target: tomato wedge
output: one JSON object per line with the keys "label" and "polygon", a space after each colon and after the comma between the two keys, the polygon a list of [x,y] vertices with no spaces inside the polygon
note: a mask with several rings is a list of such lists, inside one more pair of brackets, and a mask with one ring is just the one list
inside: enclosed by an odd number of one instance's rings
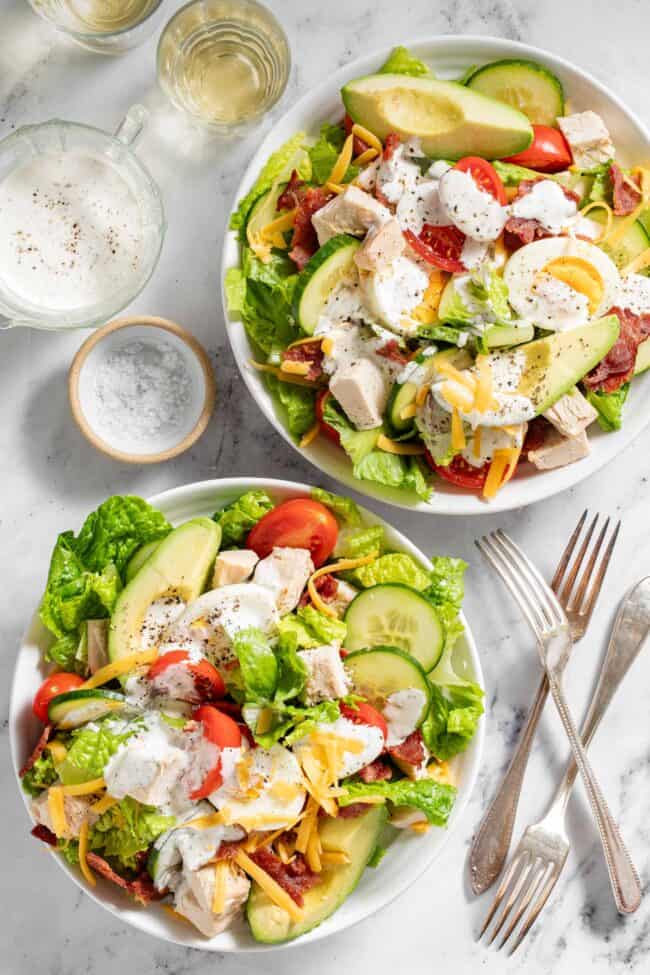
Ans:
{"label": "tomato wedge", "polygon": [[379,728],[385,741],[388,735],[388,726],[382,714],[370,704],[364,701],[358,701],[355,705],[341,704],[340,709],[341,715],[356,724],[363,724]]}
{"label": "tomato wedge", "polygon": [[147,672],[148,679],[152,681],[161,676],[171,665],[184,664],[194,680],[196,696],[191,699],[197,702],[215,700],[224,696],[226,691],[224,681],[215,667],[208,660],[192,661],[188,652],[183,650],[175,650],[163,654],[156,659]]}
{"label": "tomato wedge", "polygon": [[543,173],[555,173],[566,169],[571,165],[573,160],[571,150],[561,131],[552,127],[544,125],[533,125],[534,138],[529,148],[520,153],[505,159],[504,161],[529,168]]}
{"label": "tomato wedge", "polygon": [[474,467],[459,455],[455,456],[448,466],[437,465],[427,450],[425,454],[427,462],[433,471],[443,479],[455,485],[477,493],[481,491],[485,483],[490,465],[487,463],[480,467]]}
{"label": "tomato wedge", "polygon": [[412,230],[404,230],[404,236],[411,248],[426,262],[449,272],[458,273],[466,270],[461,258],[465,236],[459,229],[452,225],[446,226],[435,226],[428,224],[424,224],[418,237]]}
{"label": "tomato wedge", "polygon": [[502,205],[506,205],[507,199],[504,185],[493,166],[487,161],[479,157],[469,156],[463,158],[457,162],[454,168],[470,174],[478,187],[491,195]]}
{"label": "tomato wedge", "polygon": [[334,550],[338,535],[338,526],[334,515],[322,504],[307,498],[296,498],[282,503],[262,517],[249,533],[246,544],[261,558],[268,556],[275,546],[309,549],[315,566],[321,566]]}
{"label": "tomato wedge", "polygon": [[[192,715],[193,719],[201,723],[203,728],[203,733],[206,738],[221,749],[229,747],[236,748],[241,746],[242,736],[241,731],[235,721],[209,704],[204,704],[194,710]],[[223,784],[221,757],[219,756],[214,766],[206,775],[198,788],[188,794],[192,800],[206,798]]]}
{"label": "tomato wedge", "polygon": [[57,696],[80,687],[84,682],[83,678],[76,673],[60,672],[50,676],[42,683],[33,700],[32,711],[44,723],[48,723],[48,709],[50,701]]}
{"label": "tomato wedge", "polygon": [[328,399],[332,395],[329,389],[323,389],[317,396],[315,404],[315,408],[316,416],[320,426],[321,431],[325,437],[335,444],[340,445],[340,436],[336,429],[326,422],[323,417],[325,405]]}

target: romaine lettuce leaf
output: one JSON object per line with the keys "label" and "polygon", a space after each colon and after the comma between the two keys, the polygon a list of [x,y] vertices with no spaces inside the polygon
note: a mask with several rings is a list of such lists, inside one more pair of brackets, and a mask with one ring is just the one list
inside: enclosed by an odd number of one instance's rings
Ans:
{"label": "romaine lettuce leaf", "polygon": [[64,785],[71,785],[85,782],[101,777],[109,760],[119,747],[124,742],[136,731],[135,727],[119,732],[114,731],[105,721],[95,726],[90,725],[76,730],[71,733],[72,742],[65,758],[58,769],[60,779]]}
{"label": "romaine lettuce leaf", "polygon": [[338,701],[327,701],[310,707],[302,707],[291,705],[275,704],[271,706],[272,715],[270,728],[263,733],[257,734],[255,729],[260,710],[259,706],[244,706],[242,713],[257,742],[264,748],[269,748],[277,742],[282,740],[286,747],[289,747],[301,738],[308,734],[320,723],[331,723],[341,716]]}
{"label": "romaine lettuce leaf", "polygon": [[379,584],[394,583],[406,585],[418,590],[425,590],[430,586],[431,580],[428,572],[424,569],[407,553],[389,553],[366,565],[360,566],[349,574],[352,581],[366,588]]}
{"label": "romaine lettuce leaf", "polygon": [[387,60],[379,70],[379,73],[393,73],[409,75],[414,77],[423,76],[434,77],[433,73],[427,65],[414,55],[405,47],[400,45],[393,48]]}
{"label": "romaine lettuce leaf", "polygon": [[90,830],[89,837],[90,850],[97,851],[114,862],[120,868],[135,871],[138,867],[138,855],[149,848],[159,835],[175,825],[175,817],[162,815],[155,807],[146,806],[127,796],[104,813]]}
{"label": "romaine lettuce leaf", "polygon": [[[342,126],[325,123],[321,126],[319,138],[316,143],[308,148],[308,154],[311,161],[313,181],[318,184],[322,184],[326,182],[341,151],[345,138],[345,131]],[[348,183],[359,174],[359,167],[350,165],[346,171],[342,183]]]}
{"label": "romaine lettuce leaf", "polygon": [[268,263],[260,261],[249,247],[242,246],[242,273],[247,283],[243,300],[238,299],[241,305],[240,314],[249,338],[265,355],[270,356],[273,351],[285,348],[299,333],[295,324],[291,305],[298,276],[292,263],[286,255],[273,252]]}
{"label": "romaine lettuce leaf", "polygon": [[297,439],[301,437],[311,429],[316,421],[315,405],[316,399],[316,393],[313,389],[283,382],[275,376],[269,374],[265,377],[270,392],[277,398],[283,409],[286,420],[286,425],[291,435]]}
{"label": "romaine lettuce leaf", "polygon": [[274,702],[283,703],[300,695],[305,687],[308,676],[308,667],[297,651],[298,641],[295,635],[291,633],[281,633],[275,651],[278,667],[278,675],[276,687],[274,693]]}
{"label": "romaine lettuce leaf", "polygon": [[[494,271],[487,268],[483,268],[467,275],[459,276],[449,288],[445,296],[445,306],[444,321],[460,327],[470,326],[478,319],[485,323],[494,324],[509,324],[512,320],[512,313],[508,301],[508,290],[504,279]],[[466,294],[459,290],[461,283]]]}
{"label": "romaine lettuce leaf", "polygon": [[423,812],[430,824],[437,826],[445,826],[453,808],[457,790],[452,786],[427,778],[414,781],[404,778],[396,781],[383,781],[370,783],[358,782],[348,782],[343,786],[346,794],[338,798],[338,805],[347,806],[366,796],[381,796],[396,806],[416,808]]}
{"label": "romaine lettuce leaf", "polygon": [[52,756],[50,751],[46,750],[37,758],[32,767],[21,779],[21,785],[25,792],[34,798],[57,780],[58,774],[55,768]]}
{"label": "romaine lettuce leaf", "polygon": [[224,288],[226,296],[226,301],[228,310],[231,315],[241,315],[244,309],[246,294],[246,279],[242,269],[239,267],[230,267],[226,273],[224,281]]}
{"label": "romaine lettuce leaf", "polygon": [[432,692],[431,707],[420,728],[425,743],[433,755],[440,761],[447,760],[466,749],[474,735],[483,710],[482,698],[484,694],[478,685],[469,683],[447,687],[445,692],[433,681],[431,687]]}
{"label": "romaine lettuce leaf", "polygon": [[236,633],[232,640],[233,649],[239,661],[242,680],[247,701],[266,701],[271,700],[276,689],[278,678],[278,661],[265,635],[258,629],[254,627],[249,627]]}
{"label": "romaine lettuce leaf", "polygon": [[609,393],[601,390],[586,390],[586,397],[591,404],[598,412],[598,423],[605,432],[612,432],[621,428],[623,407],[627,398],[630,382],[624,384],[617,390]]}
{"label": "romaine lettuce leaf", "polygon": [[281,636],[294,637],[299,649],[309,649],[334,642],[343,643],[347,632],[347,627],[343,621],[326,616],[310,605],[298,608],[297,612],[284,615],[279,624],[279,632]]}
{"label": "romaine lettuce leaf", "polygon": [[316,487],[311,489],[311,495],[312,499],[317,501],[329,508],[333,513],[339,523],[347,527],[353,528],[361,525],[361,516],[357,505],[352,499],[332,493],[321,488]]}
{"label": "romaine lettuce leaf", "polygon": [[97,510],[88,516],[74,544],[74,550],[84,566],[94,572],[99,572],[112,562],[121,574],[135,551],[144,544],[162,539],[171,531],[171,526],[162,514],[141,498],[134,496],[113,496],[101,504]]}
{"label": "romaine lettuce leaf", "polygon": [[351,530],[344,530],[339,533],[336,549],[336,555],[342,558],[356,559],[372,554],[380,555],[383,551],[385,546],[385,531],[381,525],[374,525],[357,531]]}
{"label": "romaine lettuce leaf", "polygon": [[288,179],[293,168],[300,169],[301,165],[305,156],[304,145],[306,137],[305,133],[299,132],[281,146],[271,155],[262,169],[254,185],[240,202],[235,212],[230,216],[230,229],[240,230],[244,228],[253,205],[261,195],[270,189],[272,185],[284,178]]}
{"label": "romaine lettuce leaf", "polygon": [[464,596],[464,575],[468,565],[463,559],[446,556],[431,556],[432,570],[430,574],[430,583],[426,594],[435,605],[451,604],[456,610],[460,609]]}
{"label": "romaine lettuce leaf", "polygon": [[274,503],[264,490],[252,490],[243,494],[239,498],[215,513],[212,518],[220,525],[222,532],[222,549],[242,546],[249,532],[265,514],[274,508]]}

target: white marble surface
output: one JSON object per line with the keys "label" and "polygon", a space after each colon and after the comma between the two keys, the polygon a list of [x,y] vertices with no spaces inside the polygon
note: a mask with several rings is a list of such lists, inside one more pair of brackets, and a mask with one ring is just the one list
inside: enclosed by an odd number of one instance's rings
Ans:
{"label": "white marble surface", "polygon": [[[248,958],[217,957],[159,943],[122,925],[71,887],[28,833],[28,824],[7,758],[7,689],[2,696],[2,750],[0,764],[3,817],[0,838],[0,970],[7,975],[107,975],[116,971],[194,975],[212,972],[326,975],[339,967],[385,975],[396,970],[414,973],[525,972],[529,975],[629,972],[645,975],[650,964],[650,899],[635,916],[621,920],[614,911],[601,854],[580,786],[570,808],[570,830],[574,847],[563,878],[540,926],[512,962],[475,944],[473,938],[488,903],[470,898],[463,866],[472,830],[507,761],[538,673],[535,652],[513,606],[477,561],[472,543],[477,534],[501,525],[511,532],[549,573],[578,514],[587,506],[623,518],[623,531],[605,597],[570,670],[571,699],[580,714],[603,652],[606,629],[625,588],[650,571],[647,434],[589,483],[548,502],[506,516],[461,520],[422,517],[384,508],[382,512],[427,550],[460,554],[471,562],[466,608],[480,644],[488,687],[489,724],[484,770],[460,828],[435,866],[403,897],[377,917],[317,947]],[[243,166],[270,120],[242,142],[205,143],[165,107],[153,79],[155,39],[117,61],[89,54],[59,38],[20,0],[0,0],[0,136],[24,124],[56,116],[112,128],[133,101],[142,101],[152,109],[152,124],[139,150],[163,188],[170,226],[159,270],[132,310],[175,318],[193,330],[215,358],[219,405],[206,435],[188,454],[163,466],[139,469],[117,464],[95,453],[75,429],[66,401],[66,368],[84,334],[57,335],[20,331],[0,335],[0,500],[2,680],[8,690],[15,646],[41,588],[51,545],[58,530],[79,526],[85,513],[111,492],[130,491],[146,495],[185,482],[234,473],[316,479],[318,474],[282,442],[260,415],[242,385],[229,352],[219,305],[218,255],[226,211]],[[333,5],[310,0],[272,0],[290,35],[296,65],[284,104],[354,56],[403,37],[465,32],[488,33],[532,42],[573,59],[612,85],[647,122],[647,44],[650,10],[642,0],[571,0],[454,0],[352,1]],[[645,883],[650,880],[648,701],[650,661],[641,659],[620,693],[593,748],[593,760]],[[554,714],[549,713],[536,743],[517,830],[541,812],[566,753]]]}

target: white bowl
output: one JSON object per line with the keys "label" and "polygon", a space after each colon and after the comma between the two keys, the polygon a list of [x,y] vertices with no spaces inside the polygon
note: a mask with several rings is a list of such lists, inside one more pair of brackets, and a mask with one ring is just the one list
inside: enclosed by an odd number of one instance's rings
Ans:
{"label": "white bowl", "polygon": [[[622,429],[615,433],[591,432],[592,452],[589,457],[573,465],[550,472],[521,475],[512,481],[488,504],[475,495],[460,491],[439,478],[435,478],[435,492],[429,502],[413,500],[403,492],[355,479],[348,459],[341,449],[321,437],[300,452],[318,468],[354,490],[385,502],[430,513],[469,515],[514,509],[549,497],[578,483],[610,461],[640,433],[650,418],[650,383],[646,377],[634,381],[628,400]],[[502,39],[478,36],[440,36],[405,43],[415,54],[429,63],[441,78],[458,78],[470,65],[506,57],[530,58],[541,62],[562,79],[572,111],[591,109],[603,116],[623,163],[640,162],[650,154],[650,134],[642,122],[605,86],[590,75],[561,58],[531,46]],[[389,53],[388,48],[353,61],[302,98],[274,127],[254,156],[237,191],[236,202],[249,190],[270,154],[296,132],[303,131],[316,135],[321,122],[341,120],[343,109],[338,90],[347,80],[376,71]],[[248,365],[253,353],[243,325],[239,320],[228,322],[229,317],[222,287],[226,326],[236,360],[249,390],[267,418],[288,443],[298,449],[285,428],[261,376]],[[225,238],[222,260],[222,282],[228,268],[239,265],[239,248],[236,234],[230,231]]]}
{"label": "white bowl", "polygon": [[[347,928],[385,906],[414,883],[436,858],[449,835],[457,826],[476,781],[484,743],[485,721],[482,717],[471,745],[465,753],[452,761],[458,786],[457,799],[447,830],[435,829],[423,836],[403,831],[392,844],[379,869],[366,871],[354,893],[337,912],[320,926],[288,946],[316,941]],[[161,939],[207,951],[222,952],[268,951],[280,946],[256,944],[244,922],[208,941],[192,928],[173,919],[160,906],[140,907],[113,885],[99,878],[96,888],[87,888],[77,870],[68,866],[60,855],[52,853],[63,871],[97,903],[128,924]],[[41,726],[30,710],[33,696],[44,676],[41,664],[43,648],[48,644],[48,634],[35,613],[19,648],[11,693],[9,723],[12,758],[16,775],[37,741]],[[309,492],[309,486],[295,482],[256,478],[230,478],[195,483],[165,492],[150,499],[174,525],[197,516],[209,515],[251,488],[265,489],[277,502]],[[464,616],[465,635],[457,645],[455,664],[483,686],[483,677],[477,649]],[[389,546],[407,552],[426,568],[431,567],[427,558],[401,534],[370,512],[362,509],[364,522],[384,525]],[[28,810],[30,800],[21,789]],[[460,861],[456,868],[464,870]]]}

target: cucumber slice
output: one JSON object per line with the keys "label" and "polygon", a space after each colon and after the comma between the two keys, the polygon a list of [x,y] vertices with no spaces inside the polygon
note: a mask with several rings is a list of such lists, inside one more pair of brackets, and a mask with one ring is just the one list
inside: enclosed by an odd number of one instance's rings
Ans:
{"label": "cucumber slice", "polygon": [[353,257],[361,242],[350,235],[342,234],[330,239],[314,254],[300,274],[297,282],[294,301],[295,312],[298,323],[307,334],[312,335],[335,286],[354,268]]}
{"label": "cucumber slice", "polygon": [[466,82],[467,87],[517,108],[527,116],[531,123],[555,126],[557,117],[564,115],[564,95],[562,83],[554,74],[538,62],[520,59],[503,59],[483,66],[474,71]]}
{"label": "cucumber slice", "polygon": [[430,706],[431,690],[428,679],[422,667],[412,656],[394,647],[378,647],[373,649],[357,651],[348,655],[345,660],[345,665],[352,679],[354,690],[381,708],[391,694],[406,690],[418,690],[424,694],[422,709],[415,726],[418,726],[424,719]]}
{"label": "cucumber slice", "polygon": [[253,883],[246,907],[247,919],[255,941],[274,944],[292,940],[314,928],[336,911],[357,885],[370,858],[374,852],[387,819],[386,805],[376,805],[360,816],[355,818],[325,817],[320,821],[319,834],[323,849],[342,851],[347,855],[349,862],[343,865],[325,867],[320,875],[318,884],[304,893],[303,918],[298,922],[292,922],[288,914],[274,904],[257,884]]}
{"label": "cucumber slice", "polygon": [[434,668],[442,655],[444,643],[444,630],[435,608],[420,592],[403,584],[388,583],[374,586],[359,593],[349,605],[345,615],[345,622],[347,626],[346,648],[351,651],[385,645],[396,647],[412,655],[427,673]]}
{"label": "cucumber slice", "polygon": [[[618,268],[622,268],[650,246],[650,235],[640,220],[634,220],[624,234],[612,247],[605,242],[597,245],[611,258]],[[601,224],[605,223],[605,216],[602,210],[596,208],[588,213],[587,218]],[[614,217],[612,223],[612,232],[617,226],[626,217]]]}
{"label": "cucumber slice", "polygon": [[402,413],[406,408],[411,406],[415,403],[418,387],[413,381],[400,384],[396,382],[392,388],[386,410],[386,415],[388,426],[399,435],[414,429],[414,417],[403,418]]}
{"label": "cucumber slice", "polygon": [[60,729],[67,730],[76,728],[90,721],[97,720],[111,713],[122,710],[127,704],[125,697],[118,693],[103,689],[80,689],[58,695],[51,700],[48,709],[48,719]]}

